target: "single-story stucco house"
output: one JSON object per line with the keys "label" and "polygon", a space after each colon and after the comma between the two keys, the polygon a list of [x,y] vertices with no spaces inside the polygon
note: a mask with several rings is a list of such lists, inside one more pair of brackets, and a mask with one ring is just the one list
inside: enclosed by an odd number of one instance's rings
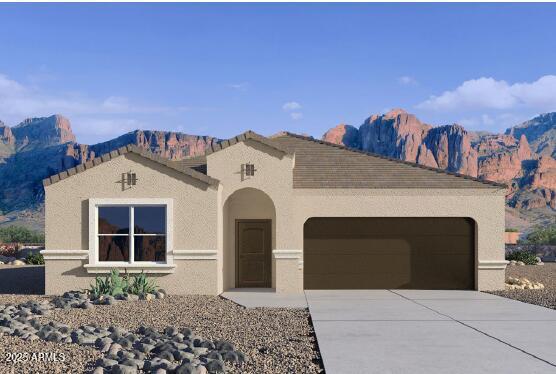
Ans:
{"label": "single-story stucco house", "polygon": [[57,294],[67,290],[87,288],[97,275],[109,273],[113,268],[129,272],[145,272],[156,279],[158,285],[173,294],[218,294],[233,288],[269,287],[280,293],[299,293],[306,289],[361,289],[386,288],[494,290],[504,288],[504,238],[505,186],[352,149],[289,133],[266,137],[248,132],[209,148],[204,155],[179,161],[170,161],[134,146],[124,147],[44,180],[46,220],[45,276],[47,294]]}

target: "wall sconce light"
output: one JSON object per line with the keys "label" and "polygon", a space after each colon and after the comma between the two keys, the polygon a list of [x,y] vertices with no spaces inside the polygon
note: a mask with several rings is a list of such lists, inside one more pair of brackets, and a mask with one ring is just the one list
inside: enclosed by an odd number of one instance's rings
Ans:
{"label": "wall sconce light", "polygon": [[241,177],[242,181],[245,180],[245,177],[253,177],[255,174],[256,168],[255,170],[255,165],[250,163],[246,163],[241,165]]}
{"label": "wall sconce light", "polygon": [[136,185],[137,181],[136,173],[132,173],[130,170],[127,174],[126,178],[126,182],[129,187],[134,186]]}

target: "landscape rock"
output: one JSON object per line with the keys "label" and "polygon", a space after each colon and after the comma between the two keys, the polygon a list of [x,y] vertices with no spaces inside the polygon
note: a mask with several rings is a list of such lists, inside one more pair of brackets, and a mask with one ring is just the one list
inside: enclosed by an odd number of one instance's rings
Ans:
{"label": "landscape rock", "polygon": [[542,290],[545,288],[544,284],[543,284],[539,282],[533,282],[526,278],[521,278],[509,277],[507,281],[506,282],[506,289],[510,290],[523,289],[527,289]]}
{"label": "landscape rock", "polygon": [[111,369],[111,373],[114,374],[133,374],[137,373],[137,367],[135,366],[129,366],[121,364],[116,364],[118,365],[114,365]]}
{"label": "landscape rock", "polygon": [[[106,328],[92,323],[75,328],[52,320],[47,322],[38,318],[51,309],[66,309],[72,307],[80,307],[89,295],[72,291],[44,302],[28,302],[17,305],[0,305],[0,333],[20,337],[25,341],[42,340],[59,344],[66,343],[94,347],[104,356],[95,361],[95,373],[105,372],[116,373],[136,373],[140,370],[147,372],[158,372],[162,370],[166,372],[197,373],[218,373],[226,371],[224,361],[235,363],[243,362],[243,353],[234,351],[234,345],[227,341],[212,341],[193,336],[191,329],[166,326],[161,332],[149,327],[142,326],[136,331],[129,331],[113,325]],[[106,295],[102,300],[109,300]]]}
{"label": "landscape rock", "polygon": [[159,299],[163,299],[165,296],[165,294],[161,292],[156,292],[155,295],[156,298]]}
{"label": "landscape rock", "polygon": [[225,372],[225,367],[224,362],[223,362],[219,360],[210,360],[205,366],[208,372],[212,374],[213,373],[221,373]]}

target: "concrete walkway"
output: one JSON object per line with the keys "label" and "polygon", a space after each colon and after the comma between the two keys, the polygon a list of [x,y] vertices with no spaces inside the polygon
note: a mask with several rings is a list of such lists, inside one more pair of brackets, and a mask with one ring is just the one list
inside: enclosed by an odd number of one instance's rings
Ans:
{"label": "concrete walkway", "polygon": [[306,296],[327,374],[346,373],[409,373],[416,374],[451,373],[496,373],[511,374],[556,373],[556,311],[549,309],[475,291],[366,290],[322,291],[306,291]]}
{"label": "concrete walkway", "polygon": [[276,293],[274,289],[248,288],[241,288],[237,289],[231,289],[221,294],[221,296],[247,308],[263,307],[274,308],[307,308],[307,302],[304,294],[286,294]]}

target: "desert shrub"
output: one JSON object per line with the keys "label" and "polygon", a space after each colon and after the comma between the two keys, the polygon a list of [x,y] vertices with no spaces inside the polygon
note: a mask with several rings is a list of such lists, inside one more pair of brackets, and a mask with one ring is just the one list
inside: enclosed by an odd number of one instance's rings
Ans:
{"label": "desert shrub", "polygon": [[545,227],[539,227],[533,230],[526,238],[525,243],[529,244],[550,245],[556,245],[556,225]]}
{"label": "desert shrub", "polygon": [[116,269],[112,269],[110,275],[103,278],[97,276],[94,283],[90,287],[88,290],[93,297],[98,297],[101,295],[110,295],[114,296],[126,293],[138,295],[150,293],[154,293],[157,287],[155,281],[148,279],[144,273],[132,277],[131,281],[127,273],[120,277],[119,271]]}
{"label": "desert shrub", "polygon": [[534,265],[537,263],[536,258],[536,254],[530,251],[524,250],[518,250],[520,251],[515,251],[507,255],[507,260],[512,261],[512,260],[517,261],[521,261],[527,265]]}
{"label": "desert shrub", "polygon": [[515,228],[507,228],[506,227],[505,232],[519,232],[519,230]]}
{"label": "desert shrub", "polygon": [[44,234],[36,231],[31,230],[25,227],[19,226],[8,226],[0,228],[0,242],[9,243],[44,243]]}
{"label": "desert shrub", "polygon": [[36,265],[43,265],[45,264],[43,255],[39,253],[34,253],[36,254],[29,254],[26,258],[26,260],[27,264]]}
{"label": "desert shrub", "polygon": [[149,280],[143,272],[140,275],[134,276],[129,288],[128,292],[137,295],[145,294],[150,293],[154,293],[156,290],[156,284],[154,280]]}
{"label": "desert shrub", "polygon": [[129,287],[127,276],[121,277],[117,269],[112,269],[110,275],[106,276],[104,279],[100,277],[95,277],[95,283],[90,285],[89,292],[93,297],[98,297],[101,295],[109,295],[114,296],[122,294],[126,292]]}
{"label": "desert shrub", "polygon": [[104,295],[111,294],[110,278],[106,277],[104,279],[98,276],[97,276],[94,283],[90,285],[89,292],[92,297],[99,297],[100,295]]}

